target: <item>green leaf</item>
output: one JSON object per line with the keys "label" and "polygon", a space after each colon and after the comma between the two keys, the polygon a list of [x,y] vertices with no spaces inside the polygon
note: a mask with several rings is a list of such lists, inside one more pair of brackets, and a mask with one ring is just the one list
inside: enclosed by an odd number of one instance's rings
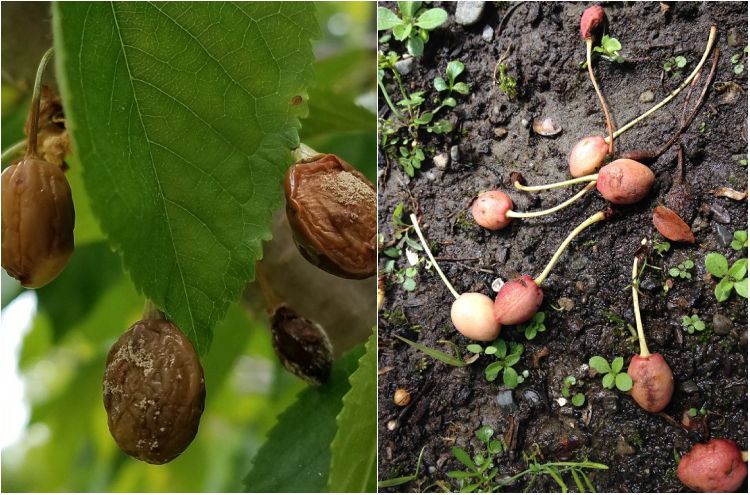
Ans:
{"label": "green leaf", "polygon": [[393,27],[393,35],[398,41],[402,41],[408,38],[412,31],[412,25],[408,23],[404,24],[398,24]]}
{"label": "green leaf", "polygon": [[410,19],[414,17],[421,7],[422,3],[421,1],[397,1],[399,8],[404,17]]}
{"label": "green leaf", "polygon": [[722,279],[716,286],[714,291],[718,302],[722,302],[727,300],[731,296],[732,290],[734,286],[734,282],[727,277]]}
{"label": "green leaf", "polygon": [[444,91],[448,89],[448,85],[442,77],[436,77],[433,84],[435,89],[438,91]]}
{"label": "green leaf", "polygon": [[489,346],[488,346],[484,349],[484,353],[488,355],[493,355],[497,353],[499,351],[498,350],[495,346],[491,345]]}
{"label": "green leaf", "polygon": [[296,402],[279,415],[276,424],[269,433],[268,438],[255,457],[252,468],[245,478],[246,490],[253,492],[317,492],[326,490],[331,456],[331,443],[337,431],[336,418],[342,407],[342,399],[350,388],[349,377],[357,368],[358,359],[363,355],[364,346],[359,346],[337,360],[334,364],[329,381],[321,386],[308,386],[298,396]]}
{"label": "green leaf", "polygon": [[680,271],[678,268],[674,267],[669,270],[669,275],[673,277],[677,277],[680,275]]}
{"label": "green leaf", "polygon": [[486,367],[484,371],[486,380],[491,382],[496,380],[499,373],[503,368],[503,362],[497,361],[490,364]]}
{"label": "green leaf", "polygon": [[524,333],[527,340],[531,340],[534,339],[537,334],[537,331],[535,326],[531,325],[525,329]]}
{"label": "green leaf", "polygon": [[364,355],[360,358],[357,370],[349,377],[350,389],[343,398],[343,406],[337,418],[337,431],[330,448],[332,456],[327,490],[331,492],[351,492],[355,493],[376,491],[376,477],[377,407],[376,401],[377,395],[376,383],[377,379],[376,360],[377,350],[376,333],[372,334],[366,345]]}
{"label": "green leaf", "polygon": [[440,26],[446,22],[448,15],[446,11],[440,8],[432,8],[421,13],[416,20],[416,25],[424,29],[432,30]]}
{"label": "green leaf", "polygon": [[684,68],[686,65],[687,61],[685,57],[683,56],[678,56],[676,57],[675,58],[675,63],[678,68]]}
{"label": "green leaf", "polygon": [[443,352],[412,341],[403,337],[397,335],[396,337],[409,345],[433,358],[437,359],[442,362],[451,366],[462,367],[466,366],[466,363],[450,355]]}
{"label": "green leaf", "polygon": [[741,75],[744,71],[744,65],[742,64],[738,64],[734,66],[733,72],[737,75]]}
{"label": "green leaf", "polygon": [[694,321],[693,325],[695,329],[699,331],[703,331],[705,328],[705,323],[699,319],[696,321]]}
{"label": "green leaf", "polygon": [[488,443],[490,439],[494,434],[494,430],[491,426],[485,425],[475,432],[476,437],[485,443]]}
{"label": "green leaf", "polygon": [[705,265],[708,272],[717,277],[723,277],[727,274],[728,270],[728,263],[725,257],[719,253],[715,252],[711,252],[705,256]]}
{"label": "green leaf", "polygon": [[458,82],[453,86],[453,90],[460,94],[465,95],[469,94],[470,90],[469,86],[466,83],[462,82]]}
{"label": "green leaf", "polygon": [[424,49],[424,41],[417,36],[412,36],[408,38],[406,44],[407,50],[412,56],[417,57],[421,57],[423,53]]}
{"label": "green leaf", "polygon": [[508,388],[513,389],[517,387],[519,383],[519,379],[518,374],[514,368],[510,367],[505,367],[503,374],[503,382]]}
{"label": "green leaf", "polygon": [[398,15],[386,8],[382,7],[378,7],[377,12],[377,31],[391,29],[398,25],[402,24],[404,22],[398,16]]}
{"label": "green leaf", "polygon": [[624,392],[629,391],[632,387],[633,383],[631,377],[626,373],[620,373],[616,375],[615,381],[616,387],[620,390]]}
{"label": "green leaf", "polygon": [[451,108],[455,107],[457,103],[454,97],[448,97],[444,99],[442,103],[444,106],[451,107]]}
{"label": "green leaf", "polygon": [[431,112],[425,112],[416,119],[415,118],[415,123],[420,124],[427,124],[431,122],[433,117],[433,113]]}
{"label": "green leaf", "polygon": [[465,67],[463,63],[457,60],[453,60],[448,63],[446,70],[446,74],[450,81],[455,81],[458,77],[464,71]]}
{"label": "green leaf", "polygon": [[622,369],[624,365],[624,361],[623,357],[616,357],[612,362],[611,367],[611,371],[616,374],[619,373]]}
{"label": "green leaf", "polygon": [[606,35],[604,35],[602,39],[602,45],[605,49],[607,51],[611,53],[618,51],[622,49],[622,45],[616,38],[612,38]]}
{"label": "green leaf", "polygon": [[612,373],[608,373],[602,378],[602,383],[605,388],[610,389],[613,387],[615,380],[615,375]]}
{"label": "green leaf", "polygon": [[479,354],[483,352],[483,350],[481,346],[477,344],[470,344],[466,347],[468,351],[475,354]]}
{"label": "green leaf", "polygon": [[611,370],[609,364],[606,359],[600,356],[592,356],[589,361],[589,366],[594,369],[599,373],[607,373]]}
{"label": "green leaf", "polygon": [[402,285],[405,291],[410,292],[414,291],[416,288],[416,282],[413,278],[409,278],[407,277],[404,281]]}
{"label": "green leaf", "polygon": [[571,401],[572,405],[576,407],[580,407],[584,404],[585,400],[585,396],[584,394],[579,392],[574,395],[571,399]]}
{"label": "green leaf", "polygon": [[295,96],[303,95],[313,78],[311,38],[320,34],[312,3],[224,3],[219,11],[214,4],[170,3],[57,3],[53,5],[56,64],[66,112],[66,122],[83,169],[83,176],[94,212],[110,242],[122,256],[133,283],[182,329],[202,354],[207,351],[214,326],[254,274],[254,263],[262,254],[261,242],[270,236],[271,214],[281,202],[280,180],[290,160],[289,150],[297,145],[298,120],[306,105],[289,105]]}
{"label": "green leaf", "polygon": [[737,293],[737,294],[746,299],[748,298],[748,281],[746,278],[742,280],[734,283],[734,287]]}
{"label": "green leaf", "polygon": [[459,447],[453,447],[452,452],[454,457],[465,466],[472,471],[476,471],[476,465],[468,454],[465,450]]}
{"label": "green leaf", "polygon": [[728,274],[733,280],[738,281],[744,278],[747,272],[747,264],[748,260],[745,258],[735,261],[729,270],[728,269]]}

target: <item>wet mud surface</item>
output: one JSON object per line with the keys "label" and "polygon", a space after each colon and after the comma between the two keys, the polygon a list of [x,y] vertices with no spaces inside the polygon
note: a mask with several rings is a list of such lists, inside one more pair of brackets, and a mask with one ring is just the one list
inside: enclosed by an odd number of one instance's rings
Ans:
{"label": "wet mud surface", "polygon": [[[525,345],[517,370],[529,375],[514,391],[484,378],[484,369],[493,359],[486,355],[462,369],[439,362],[395,338],[399,335],[466,360],[469,341],[454,330],[450,319],[451,295],[433,271],[419,265],[415,290],[407,291],[386,274],[386,301],[379,314],[379,479],[411,475],[423,449],[423,462],[415,481],[381,491],[440,491],[459,487],[446,473],[463,468],[450,451],[455,446],[475,454],[483,446],[473,433],[489,424],[509,448],[494,458],[499,478],[526,470],[530,454],[539,462],[588,460],[609,465],[608,471],[587,471],[598,492],[688,491],[677,479],[675,457],[707,437],[703,427],[690,433],[677,424],[688,409],[704,407],[709,437],[734,439],[743,450],[747,448],[747,301],[736,294],[719,304],[714,295],[715,279],[705,272],[704,257],[715,250],[731,262],[748,254],[729,247],[734,231],[747,229],[747,203],[711,194],[718,187],[747,190],[747,167],[739,162],[747,156],[747,72],[737,76],[730,58],[747,46],[747,4],[672,2],[665,13],[659,3],[605,3],[610,35],[620,40],[625,63],[593,62],[617,129],[662,99],[688,75],[704,51],[710,25],[717,23],[720,55],[715,82],[698,117],[684,136],[686,192],[678,192],[674,179],[678,161],[673,148],[651,166],[657,178],[649,197],[635,206],[616,208],[616,217],[589,228],[573,241],[543,285],[546,330],[528,341],[517,326],[502,327],[501,339]],[[471,85],[470,95],[457,95],[457,106],[441,114],[453,122],[455,131],[444,135],[420,132],[419,140],[427,158],[411,180],[397,162],[398,147],[380,146],[379,229],[385,247],[394,246],[396,229],[391,216],[399,203],[420,214],[423,230],[443,270],[459,292],[479,291],[493,298],[492,281],[539,274],[561,241],[579,222],[608,205],[596,191],[560,213],[536,219],[517,220],[508,228],[493,233],[476,226],[469,211],[472,200],[480,191],[498,188],[510,194],[517,211],[547,209],[572,195],[580,187],[537,193],[515,192],[509,176],[519,170],[530,185],[569,179],[567,154],[579,138],[606,132],[598,101],[585,71],[578,67],[586,55],[578,30],[580,15],[588,3],[524,3],[503,19],[513,3],[487,3],[478,22],[468,27],[455,23],[455,4],[435,2],[449,13],[448,23],[432,32],[424,54],[402,78],[407,91],[424,90],[429,102],[437,94],[431,84],[451,60],[461,60],[467,69],[460,79]],[[663,354],[675,376],[675,392],[663,416],[646,413],[626,393],[603,388],[601,376],[593,376],[587,365],[590,356],[625,357],[625,367],[638,348],[626,325],[635,325],[630,288],[633,256],[642,239],[661,241],[650,220],[655,206],[674,202],[697,238],[694,245],[674,243],[662,257],[653,253],[641,278],[641,311],[651,351]],[[616,151],[658,147],[676,131],[686,93],[616,141]],[[493,88],[493,67],[512,43],[505,62],[518,83],[519,97],[513,102]],[[531,486],[527,477],[503,488],[508,491],[561,491],[550,476],[538,476]],[[560,401],[564,377],[572,375],[586,399],[582,408]],[[563,131],[552,139],[535,134],[530,122],[550,117]],[[688,61],[681,78],[662,73],[665,60],[681,55]],[[684,315],[698,315],[708,328],[690,335],[681,324]],[[667,270],[689,259],[694,262],[691,279],[670,277]],[[406,408],[394,405],[393,394],[400,387],[410,392],[412,400]],[[380,44],[380,51],[405,53],[402,43],[393,40]],[[389,73],[384,84],[395,101],[398,90]],[[403,251],[393,269],[408,267]],[[433,157],[443,154],[449,158],[436,167]],[[379,116],[392,117],[384,102]],[[380,269],[391,259],[381,253]]]}

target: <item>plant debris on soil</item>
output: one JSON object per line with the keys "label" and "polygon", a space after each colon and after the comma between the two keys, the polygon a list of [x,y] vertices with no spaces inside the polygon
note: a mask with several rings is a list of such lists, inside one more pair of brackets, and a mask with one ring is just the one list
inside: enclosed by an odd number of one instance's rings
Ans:
{"label": "plant debris on soil", "polygon": [[[432,83],[453,59],[466,64],[462,79],[471,87],[468,96],[456,95],[457,105],[440,113],[454,125],[451,133],[418,132],[425,163],[410,179],[399,163],[399,147],[389,143],[379,149],[380,266],[385,281],[385,302],[379,314],[379,479],[385,480],[412,475],[423,451],[418,473],[400,485],[381,491],[440,491],[460,488],[448,472],[467,469],[451,451],[456,446],[473,456],[486,446],[474,433],[489,425],[508,448],[493,457],[499,480],[528,469],[530,462],[593,461],[610,469],[586,471],[596,489],[602,492],[664,492],[689,491],[677,480],[677,458],[708,438],[729,438],[747,451],[747,300],[735,293],[719,304],[713,290],[719,280],[707,273],[704,259],[709,252],[720,252],[731,264],[748,253],[731,247],[735,231],[747,230],[747,74],[731,57],[747,65],[747,4],[743,2],[659,2],[605,3],[609,36],[619,39],[623,64],[595,57],[593,65],[617,129],[664,98],[686,78],[704,51],[710,26],[717,24],[720,55],[716,77],[699,115],[683,137],[684,183],[677,174],[676,146],[650,165],[657,178],[648,196],[638,204],[616,208],[615,217],[590,227],[572,242],[544,284],[544,330],[527,341],[523,326],[503,326],[500,338],[525,345],[516,372],[529,371],[524,381],[510,391],[501,379],[489,383],[483,371],[495,358],[486,354],[474,359],[466,347],[475,343],[458,334],[450,322],[451,294],[426,262],[409,263],[425,255],[408,244],[399,254],[383,255],[383,250],[397,245],[396,233],[417,237],[391,218],[400,203],[405,206],[402,222],[414,211],[439,264],[458,292],[480,292],[494,298],[493,281],[539,273],[567,233],[607,203],[593,192],[571,206],[545,218],[517,220],[501,231],[488,231],[475,224],[469,211],[473,199],[482,191],[496,189],[509,193],[518,212],[545,209],[571,196],[574,188],[527,194],[514,189],[510,173],[518,170],[530,185],[569,179],[567,157],[575,142],[586,136],[607,134],[604,119],[585,68],[585,46],[579,35],[580,15],[591,3],[486,2],[480,19],[467,27],[456,22],[454,2],[431,2],[449,12],[448,22],[431,32],[423,53],[401,77],[407,92],[422,91],[430,104],[439,96]],[[639,408],[628,393],[602,387],[602,378],[587,366],[592,356],[629,359],[639,348],[628,327],[635,325],[630,291],[633,257],[645,237],[652,244],[640,280],[640,308],[650,349],[663,355],[674,373],[675,393],[663,413],[651,414]],[[615,142],[615,152],[660,147],[678,128],[687,91]],[[658,204],[675,210],[695,234],[695,244],[673,242],[668,250],[653,248],[664,240],[653,227],[652,216]],[[509,491],[561,491],[551,476],[537,476],[531,484],[528,476],[502,488]],[[510,101],[493,83],[493,69],[503,55],[507,73],[516,80],[517,97]],[[399,336],[470,362],[462,367],[448,365],[395,338]],[[578,408],[560,392],[575,377],[574,393],[583,393],[586,401]],[[406,53],[403,43],[392,39],[380,42],[380,52]],[[384,85],[394,102],[402,99],[394,79],[385,70]],[[699,316],[706,329],[689,332],[682,322],[684,317]],[[417,271],[407,289],[393,273],[415,267]],[[548,136],[536,134],[531,123],[545,121],[558,132]],[[688,62],[678,75],[664,63],[681,55]],[[412,396],[406,407],[394,403],[394,392],[402,388]],[[390,108],[383,102],[380,119],[393,118]],[[733,197],[714,193],[723,187],[739,192]],[[670,276],[670,268],[682,266],[681,276]],[[395,1],[380,4],[395,11]]]}

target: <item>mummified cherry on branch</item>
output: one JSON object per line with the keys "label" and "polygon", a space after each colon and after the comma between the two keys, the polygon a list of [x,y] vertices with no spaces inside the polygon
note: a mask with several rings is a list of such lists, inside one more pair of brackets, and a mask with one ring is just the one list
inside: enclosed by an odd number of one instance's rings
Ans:
{"label": "mummified cherry on branch", "polygon": [[60,166],[51,164],[38,156],[37,147],[41,76],[51,53],[51,48],[43,57],[38,70],[29,118],[30,126],[27,149],[24,158],[12,164],[2,174],[2,267],[25,287],[38,288],[47,284],[62,271],[74,249],[74,239],[73,234],[75,215],[70,187]]}
{"label": "mummified cherry on branch", "polygon": [[152,464],[163,464],[175,458],[185,450],[196,435],[204,407],[205,393],[203,370],[193,345],[177,327],[154,310],[147,310],[147,314],[126,331],[113,346],[108,355],[104,377],[104,403],[108,416],[109,430],[120,448],[129,455]]}
{"label": "mummified cherry on branch", "polygon": [[287,215],[294,239],[302,255],[309,261],[322,269],[340,277],[357,279],[368,278],[376,273],[376,229],[377,209],[375,188],[364,175],[342,159],[332,154],[320,154],[306,148],[306,155],[288,170],[285,181],[286,207]]}
{"label": "mummified cherry on branch", "polygon": [[287,370],[311,384],[319,385],[326,382],[329,378],[333,362],[333,348],[324,329],[318,324],[297,314],[294,310],[284,305],[275,308],[271,321],[272,339],[273,347],[282,364]]}

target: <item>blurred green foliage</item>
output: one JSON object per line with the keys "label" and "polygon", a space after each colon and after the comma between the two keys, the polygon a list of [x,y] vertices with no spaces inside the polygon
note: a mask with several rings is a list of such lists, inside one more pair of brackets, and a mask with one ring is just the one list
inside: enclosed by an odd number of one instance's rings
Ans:
{"label": "blurred green foliage", "polygon": [[[76,251],[64,273],[49,286],[36,292],[38,302],[30,330],[24,336],[19,359],[19,374],[25,384],[25,400],[31,413],[18,442],[2,449],[2,491],[23,492],[91,491],[98,492],[220,492],[245,490],[243,479],[253,464],[253,460],[279,416],[306,386],[280,366],[271,346],[266,322],[253,320],[238,304],[232,305],[225,319],[217,325],[211,350],[203,359],[207,392],[206,407],[196,439],[182,455],[167,465],[153,466],[131,459],[119,450],[108,432],[101,391],[105,357],[114,340],[140,317],[144,298],[137,294],[118,257],[111,252],[89,208],[79,169],[71,156],[68,176],[76,203]],[[319,151],[336,153],[375,179],[376,164],[374,50],[375,4],[368,2],[322,2],[316,5],[324,36],[315,46],[317,86],[310,91],[310,115],[302,122],[301,139]],[[29,87],[17,87],[4,74],[2,88],[2,141],[4,149],[23,138],[22,129],[29,103]],[[2,303],[3,309],[21,293],[19,285],[2,273]],[[15,42],[3,31],[3,43]],[[3,26],[13,24],[3,17]]]}

